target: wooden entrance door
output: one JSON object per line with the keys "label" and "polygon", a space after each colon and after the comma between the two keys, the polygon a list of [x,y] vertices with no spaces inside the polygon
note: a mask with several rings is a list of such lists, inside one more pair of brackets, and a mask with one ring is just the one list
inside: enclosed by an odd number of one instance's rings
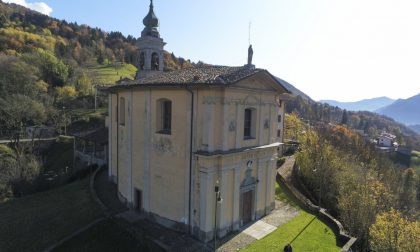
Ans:
{"label": "wooden entrance door", "polygon": [[242,224],[244,225],[252,221],[252,197],[253,191],[249,191],[244,193],[243,192],[243,196],[242,215]]}

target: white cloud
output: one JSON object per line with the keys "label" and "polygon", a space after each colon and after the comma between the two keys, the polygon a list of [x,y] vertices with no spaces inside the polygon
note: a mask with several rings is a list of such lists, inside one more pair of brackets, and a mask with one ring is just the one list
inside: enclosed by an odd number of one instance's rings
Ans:
{"label": "white cloud", "polygon": [[27,0],[4,0],[4,2],[8,3],[12,3],[16,4],[21,5],[28,8],[39,12],[46,15],[50,15],[52,13],[53,9],[45,3],[43,2],[39,2],[29,3],[25,1]]}

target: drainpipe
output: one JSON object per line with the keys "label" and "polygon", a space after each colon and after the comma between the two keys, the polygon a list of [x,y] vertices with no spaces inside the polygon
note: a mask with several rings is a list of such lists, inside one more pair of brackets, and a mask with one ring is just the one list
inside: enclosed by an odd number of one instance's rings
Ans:
{"label": "drainpipe", "polygon": [[189,197],[188,208],[189,206],[188,212],[188,216],[189,234],[192,235],[191,213],[192,201],[192,174],[193,166],[192,168],[193,150],[193,137],[194,117],[194,92],[187,85],[186,90],[191,93],[191,106],[190,127],[190,145],[189,166]]}

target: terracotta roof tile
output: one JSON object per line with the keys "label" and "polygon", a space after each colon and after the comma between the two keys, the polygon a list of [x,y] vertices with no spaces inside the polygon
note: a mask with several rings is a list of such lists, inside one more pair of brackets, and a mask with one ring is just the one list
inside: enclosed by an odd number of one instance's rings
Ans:
{"label": "terracotta roof tile", "polygon": [[149,85],[166,85],[164,86],[173,85],[196,84],[232,84],[242,79],[264,70],[256,68],[252,66],[233,67],[223,66],[201,66],[203,67],[190,68],[168,72],[158,73],[154,75],[143,78],[130,81],[122,81],[117,85],[112,87],[134,86]]}

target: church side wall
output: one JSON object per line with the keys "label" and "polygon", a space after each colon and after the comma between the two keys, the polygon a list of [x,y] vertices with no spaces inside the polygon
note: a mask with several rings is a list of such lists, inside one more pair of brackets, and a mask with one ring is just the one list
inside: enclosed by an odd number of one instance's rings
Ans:
{"label": "church side wall", "polygon": [[[180,223],[185,223],[187,219],[185,208],[185,203],[188,199],[188,192],[185,187],[188,178],[185,171],[189,168],[189,141],[190,129],[189,116],[190,98],[189,93],[185,90],[178,90],[158,91],[152,90],[151,93],[151,137],[150,163],[152,168],[150,170],[150,211],[158,215]],[[172,129],[170,135],[158,133],[157,120],[158,100],[163,98],[168,99],[172,101]]]}
{"label": "church side wall", "polygon": [[[132,190],[140,190],[142,194],[141,197],[141,206],[145,211],[149,211],[150,202],[148,181],[148,171],[150,168],[147,155],[148,148],[147,133],[151,123],[148,119],[149,114],[146,108],[149,102],[148,95],[150,91],[145,91],[133,90],[133,136],[132,134],[133,141],[133,169],[132,173],[133,177],[133,186]],[[132,199],[135,201],[138,199]],[[134,203],[138,205],[138,202]]]}
{"label": "church side wall", "polygon": [[131,167],[130,162],[131,158],[130,151],[130,125],[131,121],[129,117],[129,105],[131,96],[129,91],[122,91],[118,93],[118,109],[119,119],[121,119],[120,110],[120,101],[123,97],[125,101],[125,124],[123,125],[118,121],[117,129],[118,131],[117,152],[118,186],[118,190],[120,194],[124,201],[131,202],[131,191],[129,187],[131,182],[130,175],[130,171]]}
{"label": "church side wall", "polygon": [[[113,157],[118,168],[118,189],[121,199],[131,207],[137,207],[138,193],[141,193],[141,208],[162,224],[169,226],[188,222],[188,192],[189,151],[191,96],[186,90],[146,90],[134,89],[133,91],[129,90],[119,91],[118,95],[112,95],[114,109],[119,111],[119,99],[124,98],[126,103],[125,116],[125,126],[113,121],[113,126],[118,134],[118,147],[112,147]],[[157,111],[160,107],[158,101],[163,98],[172,101],[172,121],[171,134],[159,133]]]}

